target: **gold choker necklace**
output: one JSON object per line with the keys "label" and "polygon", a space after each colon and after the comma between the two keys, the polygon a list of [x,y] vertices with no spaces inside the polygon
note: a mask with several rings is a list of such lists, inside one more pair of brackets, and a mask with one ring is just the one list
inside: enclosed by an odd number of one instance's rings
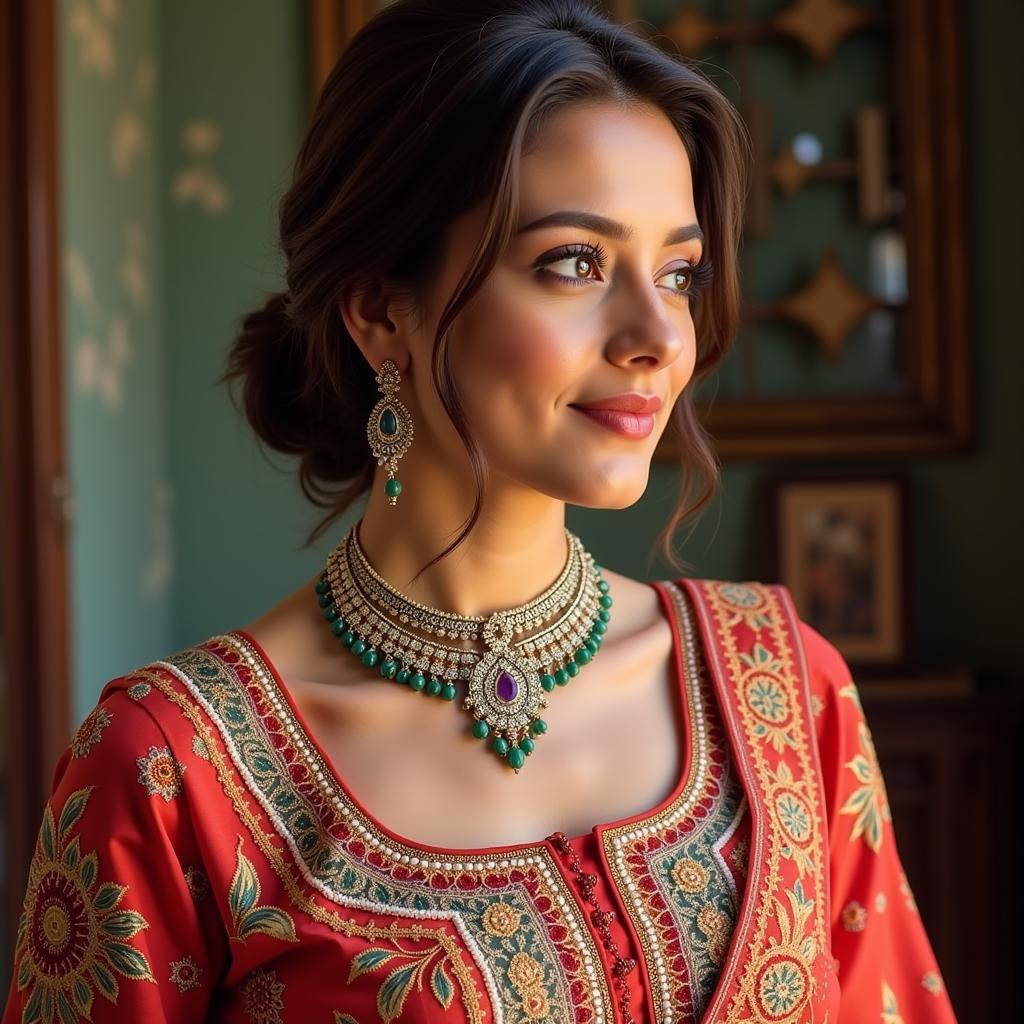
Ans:
{"label": "gold choker necklace", "polygon": [[[382,676],[417,691],[452,702],[457,695],[457,683],[467,686],[462,707],[473,715],[472,736],[482,740],[517,773],[548,726],[538,712],[548,704],[545,694],[568,683],[598,652],[610,619],[611,595],[600,569],[575,535],[565,529],[568,551],[565,567],[549,588],[525,604],[486,615],[464,616],[422,605],[400,593],[373,569],[359,543],[356,523],[329,555],[315,589],[324,616],[341,645]],[[469,649],[446,640],[485,643],[485,651]]]}

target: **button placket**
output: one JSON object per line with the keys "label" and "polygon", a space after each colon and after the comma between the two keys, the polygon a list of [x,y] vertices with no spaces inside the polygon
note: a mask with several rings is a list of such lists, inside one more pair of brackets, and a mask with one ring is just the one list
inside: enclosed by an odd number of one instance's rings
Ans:
{"label": "button placket", "polygon": [[560,831],[553,834],[550,838],[556,849],[567,861],[586,900],[593,908],[588,915],[601,937],[603,945],[613,959],[612,970],[619,988],[617,1003],[623,1024],[636,1024],[630,1006],[632,996],[628,975],[638,967],[635,957],[622,957],[618,944],[610,931],[610,922],[617,916],[615,909],[604,909],[597,900],[595,890],[599,879],[596,874],[584,871],[578,856],[566,834]]}

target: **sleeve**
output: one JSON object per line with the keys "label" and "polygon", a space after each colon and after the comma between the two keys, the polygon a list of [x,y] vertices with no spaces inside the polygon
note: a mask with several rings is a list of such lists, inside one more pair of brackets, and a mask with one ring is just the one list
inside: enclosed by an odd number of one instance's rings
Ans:
{"label": "sleeve", "polygon": [[837,1024],[860,1024],[868,1020],[892,1024],[916,1021],[932,1024],[955,1024],[955,1015],[901,863],[885,787],[870,732],[849,667],[836,647],[806,623],[800,625],[810,675],[812,711],[816,727],[828,824],[832,954],[836,958],[841,997]]}
{"label": "sleeve", "polygon": [[56,765],[51,796],[44,809],[17,929],[9,997],[1,1024],[80,1021],[183,1024],[203,1020],[227,957],[223,926],[212,900],[202,898],[205,874],[181,783],[185,765],[172,755],[166,736],[152,713],[113,680],[80,726]]}

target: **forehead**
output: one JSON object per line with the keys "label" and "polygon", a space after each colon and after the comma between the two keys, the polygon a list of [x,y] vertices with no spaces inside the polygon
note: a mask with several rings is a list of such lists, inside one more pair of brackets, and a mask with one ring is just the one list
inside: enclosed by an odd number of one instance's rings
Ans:
{"label": "forehead", "polygon": [[523,156],[520,167],[520,206],[525,220],[564,207],[593,209],[632,223],[647,221],[659,228],[666,222],[681,223],[695,220],[691,169],[685,147],[670,119],[659,108],[649,105],[631,108],[610,102],[582,102],[563,108],[547,120],[530,152]]}

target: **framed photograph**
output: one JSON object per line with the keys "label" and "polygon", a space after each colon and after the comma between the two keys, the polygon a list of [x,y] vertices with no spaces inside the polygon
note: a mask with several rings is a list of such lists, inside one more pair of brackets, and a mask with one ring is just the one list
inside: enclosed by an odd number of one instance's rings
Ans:
{"label": "framed photograph", "polygon": [[835,645],[857,672],[908,668],[907,625],[909,602],[909,562],[907,547],[910,486],[903,475],[879,477],[779,478],[769,481],[775,553],[774,577],[790,589],[800,616]]}

